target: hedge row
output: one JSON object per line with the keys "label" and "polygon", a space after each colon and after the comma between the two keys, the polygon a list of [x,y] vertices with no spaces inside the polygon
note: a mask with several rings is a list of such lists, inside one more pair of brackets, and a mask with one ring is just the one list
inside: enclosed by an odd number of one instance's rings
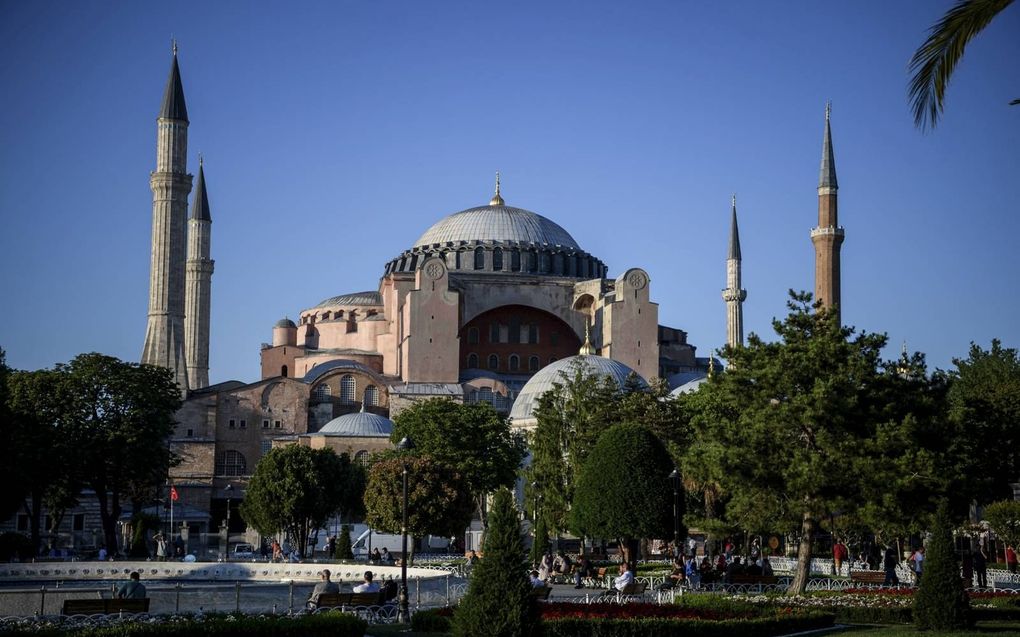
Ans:
{"label": "hedge row", "polygon": [[32,635],[36,637],[190,637],[194,635],[222,637],[364,637],[368,623],[355,616],[340,613],[324,613],[297,617],[275,616],[217,616],[202,618],[187,617],[155,622],[127,622],[103,626],[82,627],[78,628],[28,626],[0,631],[3,635]]}
{"label": "hedge row", "polygon": [[834,625],[834,616],[830,613],[812,611],[805,613],[797,613],[782,617],[767,617],[751,619],[711,621],[702,620],[638,619],[590,619],[570,618],[542,621],[542,637],[729,637],[736,635],[751,637],[769,637],[830,627]]}

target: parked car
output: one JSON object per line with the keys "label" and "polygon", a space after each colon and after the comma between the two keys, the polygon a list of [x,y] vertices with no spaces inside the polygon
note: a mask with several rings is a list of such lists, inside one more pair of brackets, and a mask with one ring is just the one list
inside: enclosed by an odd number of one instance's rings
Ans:
{"label": "parked car", "polygon": [[240,544],[235,544],[231,553],[231,559],[236,560],[248,560],[256,558],[258,554],[253,545],[246,543],[238,543]]}

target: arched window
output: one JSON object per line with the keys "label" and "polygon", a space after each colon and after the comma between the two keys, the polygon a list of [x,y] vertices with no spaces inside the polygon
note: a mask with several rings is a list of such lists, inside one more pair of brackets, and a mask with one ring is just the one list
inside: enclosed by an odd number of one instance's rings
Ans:
{"label": "arched window", "polygon": [[527,271],[532,273],[537,272],[537,260],[538,262],[536,250],[531,250],[527,252]]}
{"label": "arched window", "polygon": [[537,372],[540,367],[540,360],[538,356],[530,356],[528,366],[529,364],[529,372]]}
{"label": "arched window", "polygon": [[474,353],[470,353],[468,357],[467,362],[467,368],[472,369],[477,369],[479,366],[479,362],[478,355]]}
{"label": "arched window", "polygon": [[495,248],[493,252],[493,271],[503,271],[503,250],[500,248]]}
{"label": "arched window", "polygon": [[488,369],[493,370],[498,370],[499,364],[499,359],[498,355],[494,354],[490,354],[488,358]]}
{"label": "arched window", "polygon": [[537,324],[529,324],[529,343],[536,344],[539,342],[539,330]]}
{"label": "arched window", "polygon": [[331,394],[329,386],[325,383],[321,383],[314,388],[313,393],[313,399],[317,401],[325,401],[329,399]]}
{"label": "arched window", "polygon": [[479,344],[479,331],[477,327],[470,327],[468,330],[467,339],[469,344]]}
{"label": "arched window", "polygon": [[216,466],[216,475],[221,476],[242,476],[247,474],[245,457],[239,452],[234,450],[225,450],[218,456]]}
{"label": "arched window", "polygon": [[543,251],[539,253],[539,273],[549,273],[551,264],[550,253]]}
{"label": "arched window", "polygon": [[281,373],[279,374],[283,377],[288,377],[288,366],[284,364],[281,368]]}
{"label": "arched window", "polygon": [[485,259],[484,248],[480,247],[476,247],[474,255],[474,270],[483,270],[485,267]]}
{"label": "arched window", "polygon": [[509,357],[509,372],[515,372],[519,371],[519,358],[515,353]]}
{"label": "arched window", "polygon": [[486,402],[493,405],[493,393],[491,388],[487,387],[481,387],[478,393],[478,402]]}
{"label": "arched window", "polygon": [[342,377],[340,383],[340,401],[342,404],[349,405],[354,403],[356,392],[356,382],[353,376],[348,374]]}
{"label": "arched window", "polygon": [[511,253],[511,270],[514,272],[519,272],[521,269],[521,257],[519,249],[514,249]]}
{"label": "arched window", "polygon": [[366,407],[377,406],[378,404],[378,390],[376,386],[372,385],[368,385],[365,389],[363,403]]}
{"label": "arched window", "polygon": [[366,450],[359,450],[354,456],[354,461],[355,463],[367,468],[370,464],[370,453]]}
{"label": "arched window", "polygon": [[553,255],[553,259],[552,270],[554,274],[559,275],[564,274],[564,259],[562,253],[557,252]]}

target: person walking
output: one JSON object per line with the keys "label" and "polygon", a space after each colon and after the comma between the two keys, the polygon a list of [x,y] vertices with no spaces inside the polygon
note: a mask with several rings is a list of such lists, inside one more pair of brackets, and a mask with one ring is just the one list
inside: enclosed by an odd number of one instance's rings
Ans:
{"label": "person walking", "polygon": [[834,575],[842,575],[842,565],[849,555],[848,547],[841,541],[837,541],[833,546]]}
{"label": "person walking", "polygon": [[915,586],[919,586],[921,582],[921,578],[923,570],[923,562],[925,558],[925,550],[923,546],[915,550],[910,559],[913,563],[913,569],[915,576]]}
{"label": "person walking", "polygon": [[1017,555],[1014,546],[1007,546],[1005,550],[1005,557],[1007,569],[1012,574],[1017,574],[1018,564]]}
{"label": "person walking", "polygon": [[987,554],[983,545],[979,545],[977,549],[973,552],[972,561],[974,573],[976,576],[978,588],[983,588],[987,587]]}
{"label": "person walking", "polygon": [[885,573],[885,577],[883,583],[884,586],[895,586],[899,585],[899,580],[895,570],[898,562],[896,554],[895,548],[890,546],[886,548],[883,560],[883,565]]}

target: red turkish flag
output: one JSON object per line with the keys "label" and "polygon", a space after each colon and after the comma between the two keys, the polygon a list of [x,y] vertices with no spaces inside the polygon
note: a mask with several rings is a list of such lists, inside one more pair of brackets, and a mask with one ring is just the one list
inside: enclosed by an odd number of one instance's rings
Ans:
{"label": "red turkish flag", "polygon": [[179,499],[179,495],[175,487],[172,486],[171,489],[170,493],[170,497],[172,501],[176,501]]}

